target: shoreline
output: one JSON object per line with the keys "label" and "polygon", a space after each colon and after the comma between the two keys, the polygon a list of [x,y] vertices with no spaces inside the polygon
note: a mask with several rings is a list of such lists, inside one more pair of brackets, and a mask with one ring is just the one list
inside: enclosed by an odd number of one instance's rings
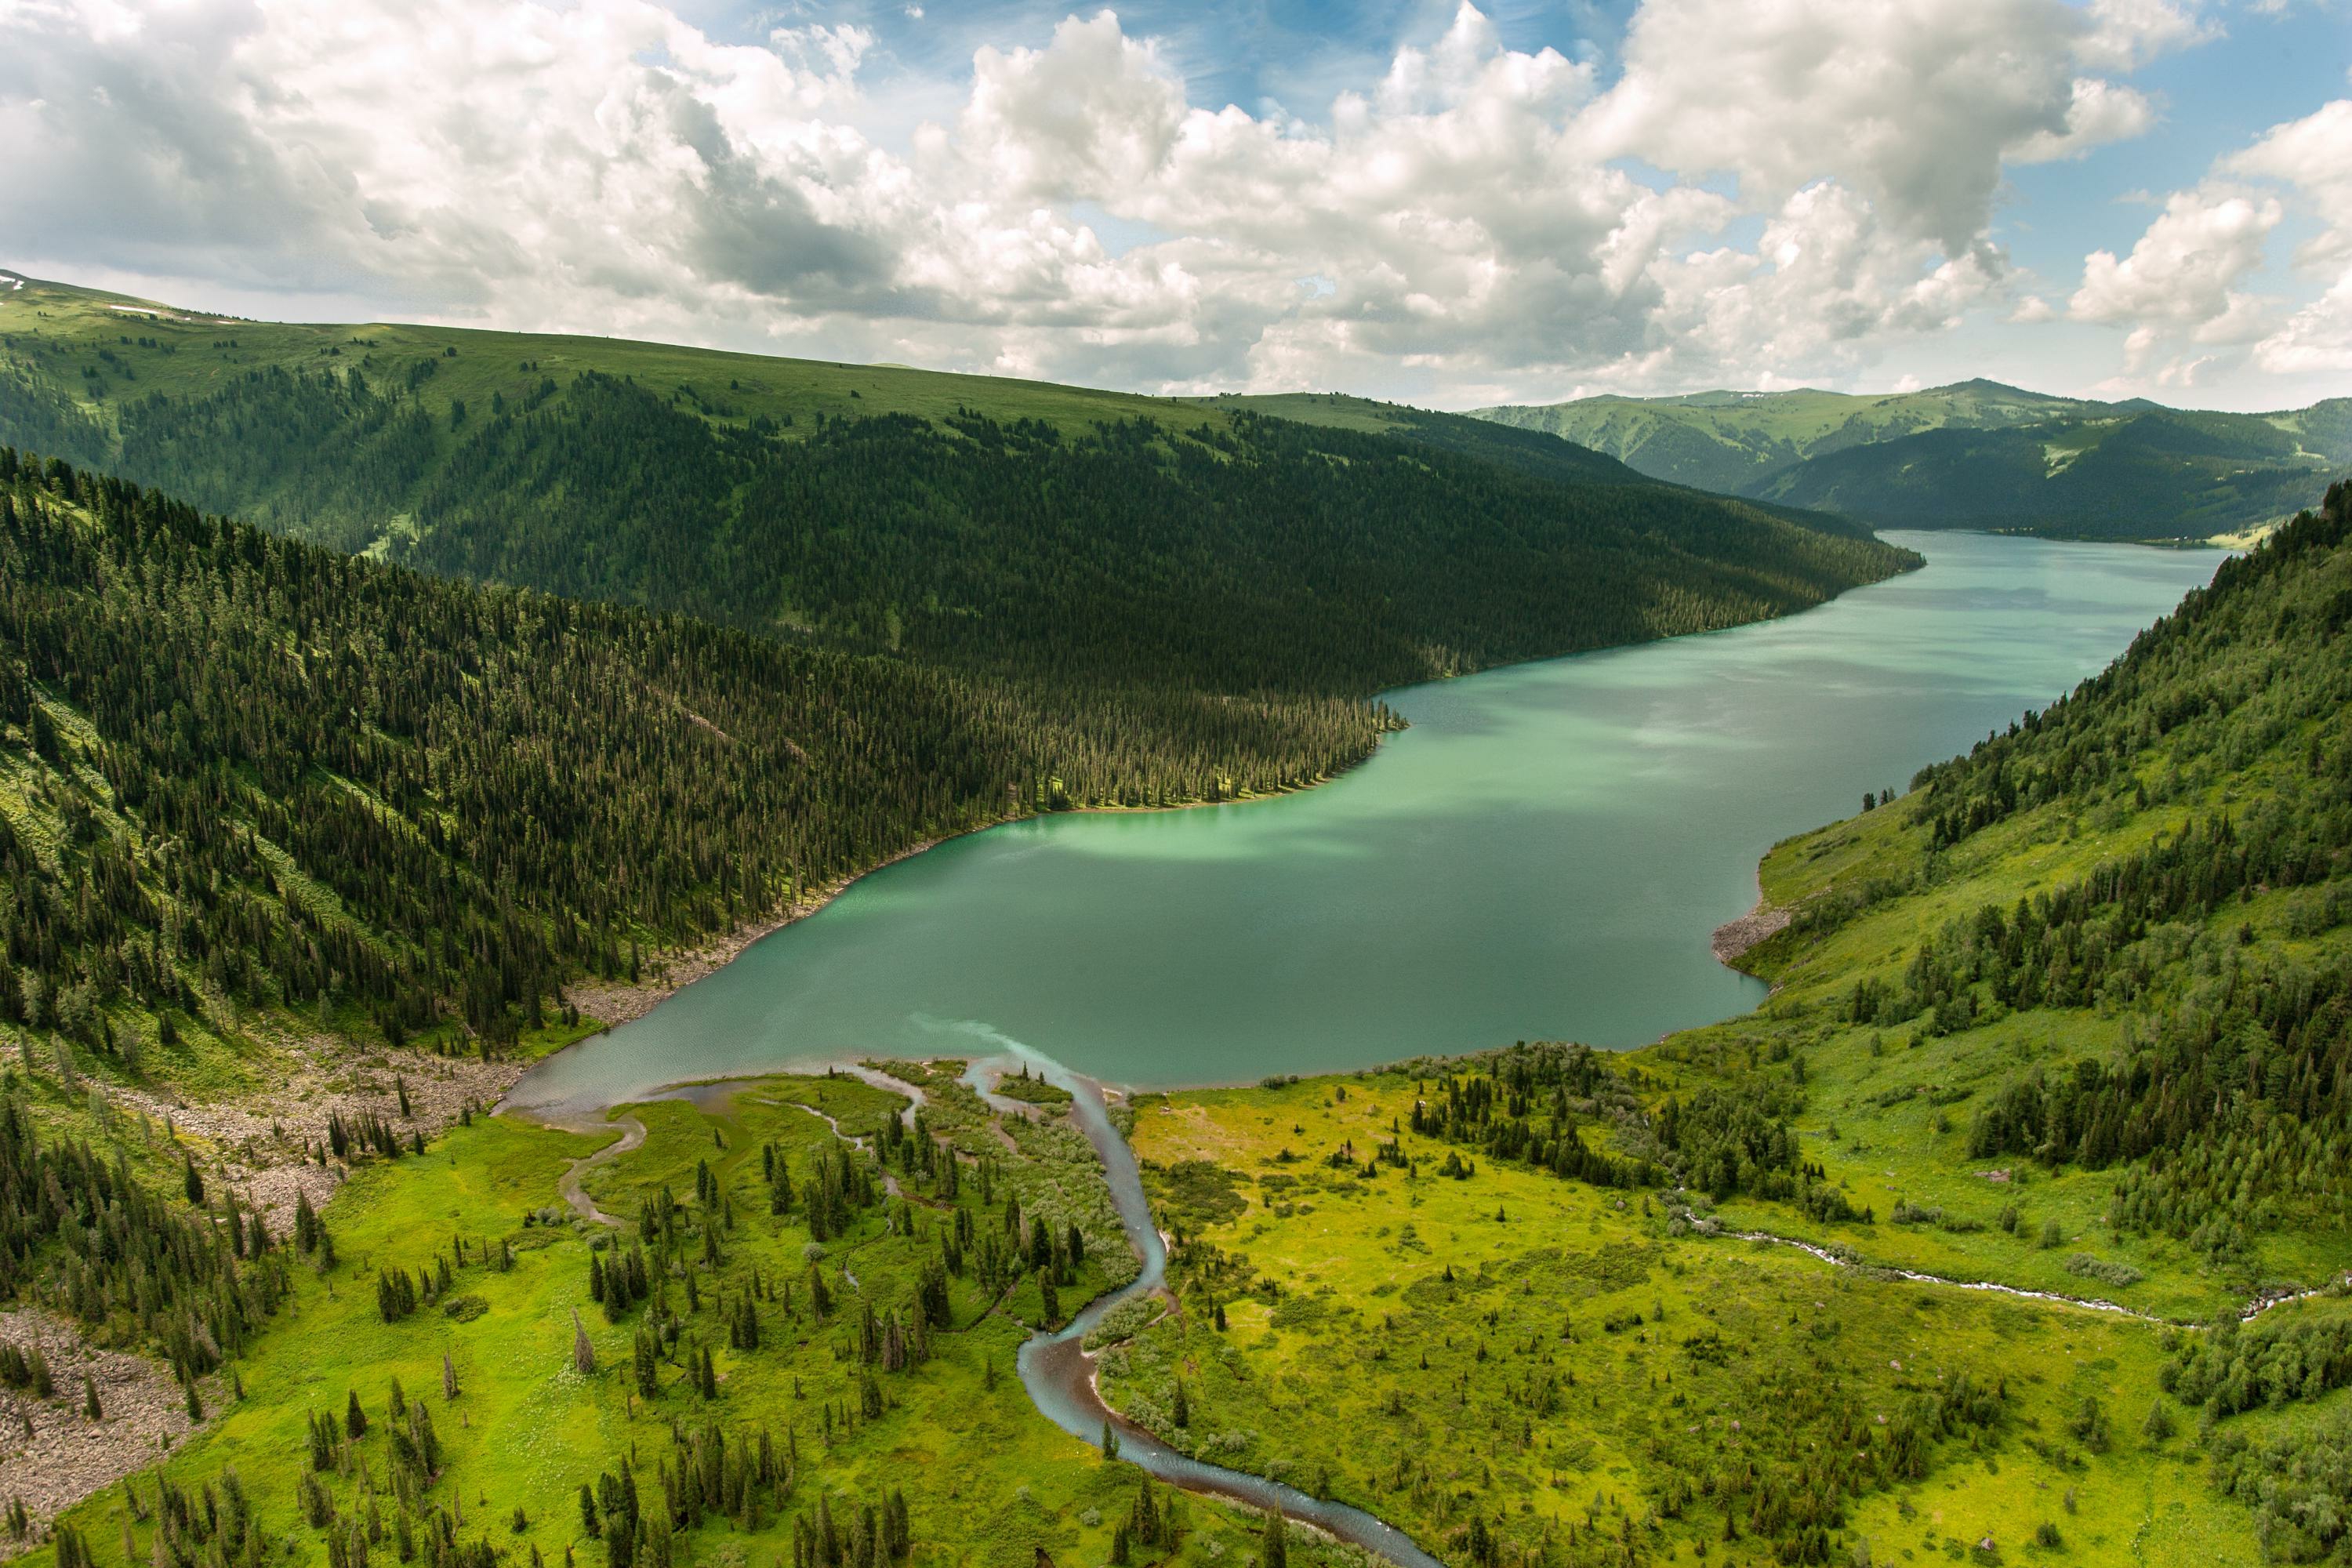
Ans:
{"label": "shoreline", "polygon": [[860,870],[839,877],[813,894],[695,946],[664,951],[649,956],[641,968],[649,974],[636,983],[589,980],[564,986],[561,995],[603,1026],[524,1066],[525,1071],[553,1060],[583,1043],[645,1016],[690,985],[723,969],[762,939],[820,912],[861,880],[940,846],[1011,826],[1064,816],[1152,815],[1268,803],[1294,797],[1345,778],[1377,756],[1386,737],[1410,727],[1402,724],[1377,733],[1372,746],[1353,763],[1291,787],[1213,800],[1194,800],[1158,805],[1095,805],[1028,812],[919,840]]}
{"label": "shoreline", "polygon": [[[1195,800],[1159,805],[1092,805],[1069,806],[1057,811],[1029,811],[916,842],[862,869],[837,879],[809,897],[698,945],[657,954],[658,975],[635,984],[590,981],[565,986],[562,994],[601,1027],[524,1066],[525,1073],[650,1014],[688,986],[723,969],[762,939],[822,910],[861,879],[947,842],[1020,823],[1063,816],[1154,814],[1274,801],[1297,795],[1343,779],[1377,757],[1388,737],[1412,727],[1400,717],[1393,726],[1378,730],[1363,754],[1344,766],[1289,787],[1217,800]],[[1385,689],[1362,700],[1383,703],[1395,694],[1501,670],[1721,635],[1799,616],[1836,603],[1855,592],[1902,578],[1926,566],[1924,555],[1884,576],[1853,583],[1788,615],[1766,616],[1724,626],[1519,659]],[[1710,938],[1717,961],[1736,969],[1735,958],[1786,926],[1789,911],[1767,911],[1760,899],[1757,909],[1717,930]],[[1778,914],[1780,922],[1726,950],[1727,935]],[[1187,1083],[1169,1090],[1249,1087],[1244,1079],[1228,1083]],[[771,1070],[789,1070],[792,1064],[778,1063]]]}
{"label": "shoreline", "polygon": [[1738,960],[1790,926],[1795,911],[1791,907],[1773,906],[1760,892],[1756,903],[1748,912],[1716,928],[1709,939],[1710,951],[1717,963],[1744,973]]}

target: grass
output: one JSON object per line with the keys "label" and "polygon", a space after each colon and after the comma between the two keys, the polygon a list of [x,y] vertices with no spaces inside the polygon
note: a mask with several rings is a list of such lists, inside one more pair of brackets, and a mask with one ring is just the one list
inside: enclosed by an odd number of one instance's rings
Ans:
{"label": "grass", "polygon": [[[233,1467],[257,1507],[266,1562],[321,1562],[324,1540],[296,1511],[313,1412],[341,1420],[355,1393],[371,1426],[323,1479],[344,1518],[394,1517],[387,1431],[392,1381],[431,1411],[445,1464],[415,1506],[463,1511],[459,1541],[486,1537],[504,1559],[602,1561],[603,1549],[583,1538],[577,1488],[635,1457],[642,1496],[656,1498],[676,1433],[719,1426],[739,1446],[763,1429],[802,1459],[797,1482],[774,1505],[678,1536],[677,1562],[732,1565],[790,1560],[793,1519],[808,1520],[821,1493],[838,1516],[902,1488],[910,1509],[915,1563],[1033,1565],[1041,1548],[1060,1563],[1102,1563],[1139,1479],[1035,1414],[1012,1370],[1038,1304],[1034,1281],[997,1303],[970,1277],[951,1282],[953,1328],[935,1334],[933,1359],[903,1372],[873,1371],[884,1408],[862,1416],[856,1322],[863,1304],[904,1315],[954,1207],[902,1170],[911,1202],[867,1209],[815,1259],[836,1300],[823,1322],[809,1312],[810,1237],[802,1214],[770,1216],[761,1151],[772,1143],[798,1176],[836,1135],[812,1108],[869,1132],[906,1102],[850,1078],[766,1079],[616,1110],[647,1125],[641,1147],[590,1168],[584,1184],[608,1212],[631,1218],[666,1186],[693,1213],[698,1163],[717,1177],[720,1264],[686,1247],[660,1294],[683,1320],[682,1346],[709,1345],[719,1379],[716,1400],[703,1400],[686,1380],[684,1353],[665,1361],[653,1399],[635,1395],[631,1339],[654,1304],[609,1321],[587,1293],[591,1257],[617,1258],[612,1233],[573,1218],[556,1195],[565,1171],[611,1139],[485,1117],[451,1131],[421,1157],[361,1165],[325,1211],[341,1261],[326,1276],[299,1268],[296,1296],[238,1367],[246,1397],[210,1391],[217,1419],[160,1461],[161,1474],[191,1492]],[[425,1268],[460,1256],[443,1301],[478,1298],[488,1310],[448,1315],[433,1300],[396,1323],[380,1317],[373,1286],[379,1268]],[[1204,1501],[1187,1502],[1186,1563],[1245,1562],[1257,1524]],[[1004,1177],[1045,1193],[1077,1184],[1084,1173],[1034,1170],[1054,1155],[1034,1142],[1011,1150],[990,1136]],[[126,1513],[120,1485],[73,1509],[66,1520],[110,1559]],[[719,1303],[739,1304],[754,1277],[788,1289],[758,1302],[763,1338],[758,1350],[730,1350]],[[1094,1259],[1062,1293],[1066,1311],[1102,1287],[1109,1273]],[[968,1174],[958,1201],[982,1226],[1002,1222]],[[595,1370],[583,1376],[572,1365],[574,1313],[593,1344]],[[451,1358],[460,1393],[443,1397],[443,1355]],[[137,1525],[137,1551],[149,1551],[152,1526]],[[494,1266],[501,1245],[513,1249],[511,1270]],[[154,1480],[133,1481],[152,1511]]]}
{"label": "grass", "polygon": [[[1181,1226],[1185,1310],[1102,1358],[1101,1384],[1113,1404],[1209,1458],[1281,1477],[1373,1510],[1446,1556],[1466,1556],[1474,1515],[1516,1548],[1570,1563],[1614,1561],[1628,1539],[1651,1561],[1763,1561],[1747,1496],[1737,1501],[1740,1542],[1724,1542],[1719,1496],[1669,1501],[1681,1480],[1706,1487],[1750,1465],[1802,1467],[1838,1435],[1869,1451],[1885,1447],[1887,1416],[1963,1375],[2008,1387],[2005,1413],[1993,1430],[1943,1438],[1924,1479],[1864,1489],[1835,1529],[1840,1562],[1864,1543],[1881,1563],[1993,1540],[2006,1562],[2165,1562],[2192,1549],[2214,1565],[2255,1562],[2242,1516],[2206,1497],[2192,1438],[2149,1446],[2134,1435],[2158,1391],[2160,1332],[2126,1319],[1872,1277],[1782,1247],[1676,1233],[1662,1197],[1609,1191],[1482,1161],[1467,1181],[1434,1174],[1444,1149],[1402,1129],[1417,1080],[1386,1072],[1265,1089],[1189,1092],[1139,1100],[1134,1137],[1165,1223]],[[2066,1428],[2085,1395],[2100,1400],[2116,1436],[2094,1456]],[[1369,1150],[1392,1138],[1418,1170],[1360,1173]],[[2063,1552],[2028,1546],[2044,1521],[2061,1533]],[[1180,1376],[1190,1422],[1171,1425]],[[1324,1161],[1344,1144],[1354,1151],[1343,1170]]]}
{"label": "grass", "polygon": [[390,323],[277,323],[216,317],[58,283],[28,281],[23,289],[0,291],[0,353],[34,365],[54,381],[80,387],[85,411],[107,415],[122,401],[157,393],[180,396],[209,391],[228,376],[254,367],[361,369],[371,382],[403,383],[417,365],[432,366],[417,395],[438,416],[446,443],[452,404],[487,411],[492,397],[524,398],[543,378],[592,368],[667,394],[677,392],[714,423],[745,425],[761,416],[786,426],[785,436],[814,427],[816,420],[900,413],[937,421],[971,407],[1003,422],[1032,418],[1072,433],[1103,421],[1142,418],[1176,431],[1228,425],[1225,413],[1203,404],[1017,379],[783,358],[594,336],[531,334]]}

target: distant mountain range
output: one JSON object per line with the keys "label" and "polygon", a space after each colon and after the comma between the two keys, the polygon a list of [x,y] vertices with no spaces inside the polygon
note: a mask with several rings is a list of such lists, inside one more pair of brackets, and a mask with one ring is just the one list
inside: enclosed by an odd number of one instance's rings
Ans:
{"label": "distant mountain range", "polygon": [[2330,399],[2304,409],[2253,415],[2177,410],[2141,399],[2107,403],[2045,395],[1982,379],[1912,393],[1862,396],[1810,389],[1771,393],[1712,392],[1663,398],[1598,396],[1553,405],[1502,406],[1477,411],[1477,416],[1514,427],[1546,432],[1618,458],[1652,478],[1790,506],[1831,510],[1874,526],[1973,528],[2115,540],[2197,540],[2255,530],[2293,515],[2324,482],[2352,468],[2352,398]]}

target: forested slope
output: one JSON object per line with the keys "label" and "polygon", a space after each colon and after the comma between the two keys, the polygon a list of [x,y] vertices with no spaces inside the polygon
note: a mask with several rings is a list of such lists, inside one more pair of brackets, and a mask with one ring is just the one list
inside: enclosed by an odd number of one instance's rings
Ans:
{"label": "forested slope", "polygon": [[678,610],[785,638],[988,670],[1051,687],[1110,686],[1135,713],[1192,691],[1360,697],[1382,687],[1525,658],[1728,625],[1799,607],[1900,568],[1909,558],[1868,541],[1818,532],[1772,510],[1658,486],[1604,458],[1442,416],[1360,429],[1301,426],[1244,408],[884,368],[844,367],[646,345],[406,327],[315,328],[208,321],[38,284],[0,297],[0,439],[37,433],[47,451],[287,533],[456,575]]}
{"label": "forested slope", "polygon": [[989,681],[891,660],[812,650],[680,617],[444,581],[210,518],[159,495],[0,450],[0,852],[8,878],[0,1014],[121,1070],[185,1078],[250,1008],[299,1012],[330,1026],[397,1037],[464,1021],[491,1047],[544,1024],[561,981],[627,970],[635,948],[728,930],[928,838],[1073,800],[1118,800],[1147,789],[1278,789],[1347,765],[1372,744],[1381,718],[1363,704],[1292,700],[1278,713],[1251,702],[1199,703],[1182,740],[1099,742],[1118,728],[1089,710],[1079,722]]}

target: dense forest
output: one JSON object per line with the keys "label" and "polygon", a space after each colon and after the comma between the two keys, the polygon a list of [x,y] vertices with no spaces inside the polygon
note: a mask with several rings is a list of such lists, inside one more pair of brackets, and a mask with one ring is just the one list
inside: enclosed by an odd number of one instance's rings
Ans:
{"label": "dense forest", "polygon": [[845,412],[760,414],[682,379],[667,386],[590,366],[557,375],[519,358],[483,398],[451,391],[466,358],[378,352],[254,365],[240,348],[101,348],[118,375],[144,357],[218,357],[217,373],[183,393],[121,385],[94,405],[68,392],[49,345],[16,339],[19,378],[0,387],[0,437],[39,435],[45,450],[298,537],[478,580],[675,610],[793,640],[989,669],[1053,687],[1116,685],[1141,710],[1187,691],[1344,695],[1545,655],[1725,626],[1803,607],[1912,559],[1866,539],[1801,526],[1779,512],[1654,484],[1592,453],[1528,451],[1535,438],[1461,420],[1422,419],[1404,437],[1174,403],[1075,424],[959,402],[931,416],[852,403]]}
{"label": "dense forest", "polygon": [[10,727],[13,808],[0,822],[5,941],[0,1010],[131,1067],[193,1022],[229,1027],[217,1004],[365,1013],[394,1038],[435,1027],[448,1003],[488,1045],[537,1022],[564,978],[627,970],[635,946],[729,929],[922,840],[1071,800],[1118,799],[1142,789],[1276,788],[1342,767],[1370,745],[1380,715],[1356,703],[1201,704],[1188,737],[1103,748],[1063,718],[985,682],[896,661],[809,650],[679,617],[460,584],[276,537],[128,486],[0,451],[0,715]]}

